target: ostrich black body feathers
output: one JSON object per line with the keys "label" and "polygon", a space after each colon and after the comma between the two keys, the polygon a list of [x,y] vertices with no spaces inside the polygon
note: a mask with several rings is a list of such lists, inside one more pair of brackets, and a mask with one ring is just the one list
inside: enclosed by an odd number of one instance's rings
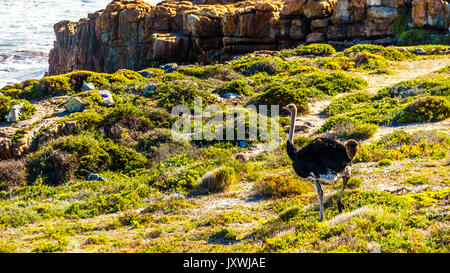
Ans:
{"label": "ostrich black body feathers", "polygon": [[346,146],[337,141],[326,138],[317,138],[308,144],[300,150],[296,150],[293,144],[288,141],[287,144],[287,152],[290,158],[293,162],[293,168],[300,177],[305,178],[310,178],[312,173],[317,178],[325,176],[336,175],[342,173],[346,167],[352,160],[348,155]]}

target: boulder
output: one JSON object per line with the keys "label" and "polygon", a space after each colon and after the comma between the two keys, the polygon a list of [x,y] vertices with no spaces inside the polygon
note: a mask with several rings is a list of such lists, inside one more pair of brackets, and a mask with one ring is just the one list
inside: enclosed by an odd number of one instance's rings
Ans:
{"label": "boulder", "polygon": [[169,63],[165,64],[159,67],[161,69],[165,71],[165,73],[172,73],[178,68],[178,64],[176,63]]}
{"label": "boulder", "polygon": [[299,16],[304,15],[303,10],[305,5],[308,0],[287,0],[281,12],[283,16],[296,16],[301,17]]}
{"label": "boulder", "polygon": [[95,173],[90,173],[86,179],[86,181],[99,181],[104,182],[108,181],[107,178],[106,178]]}
{"label": "boulder", "polygon": [[326,34],[324,33],[310,33],[306,38],[307,43],[322,43],[326,41]]}
{"label": "boulder", "polygon": [[5,116],[6,121],[10,123],[15,123],[19,121],[20,119],[20,115],[24,112],[24,108],[23,110],[25,104],[23,101],[22,103],[12,106],[8,114],[6,115]]}
{"label": "boulder", "polygon": [[240,97],[239,96],[239,94],[230,92],[228,93],[226,93],[222,95],[222,98],[228,99],[232,99]]}
{"label": "boulder", "polygon": [[350,24],[353,23],[360,22],[366,19],[366,10],[368,5],[366,0],[337,0],[337,1],[332,17],[332,21],[334,25]]}
{"label": "boulder", "polygon": [[153,83],[148,85],[147,86],[144,91],[144,94],[142,95],[146,96],[150,96],[148,95],[156,91],[157,91],[157,87],[156,84]]}
{"label": "boulder", "polygon": [[106,90],[99,90],[98,93],[102,98],[102,102],[101,104],[102,106],[106,106],[111,107],[115,105],[115,102],[112,95],[110,91]]}
{"label": "boulder", "polygon": [[71,113],[80,112],[84,110],[85,106],[85,104],[77,97],[72,97],[74,98],[70,98],[64,105],[64,106],[70,114]]}
{"label": "boulder", "polygon": [[331,16],[332,13],[337,0],[309,0],[311,1],[307,1],[303,9],[303,12],[305,16],[311,19],[316,19],[325,18]]}
{"label": "boulder", "polygon": [[81,89],[82,92],[88,91],[92,90],[97,89],[93,83],[91,83],[83,82]]}

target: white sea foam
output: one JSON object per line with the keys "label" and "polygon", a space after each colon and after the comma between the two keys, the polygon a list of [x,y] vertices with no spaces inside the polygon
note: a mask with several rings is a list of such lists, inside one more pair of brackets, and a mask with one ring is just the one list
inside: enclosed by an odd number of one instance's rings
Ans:
{"label": "white sea foam", "polygon": [[[87,17],[88,14],[104,8],[111,0],[23,0],[19,1],[15,0],[0,0],[0,8],[1,12],[0,21],[0,88],[5,85],[20,82],[26,79],[43,77],[48,68],[48,54],[52,47],[55,37],[53,29],[53,25],[62,20],[67,20],[78,21],[79,19]],[[148,3],[156,4],[159,0],[147,0]]]}

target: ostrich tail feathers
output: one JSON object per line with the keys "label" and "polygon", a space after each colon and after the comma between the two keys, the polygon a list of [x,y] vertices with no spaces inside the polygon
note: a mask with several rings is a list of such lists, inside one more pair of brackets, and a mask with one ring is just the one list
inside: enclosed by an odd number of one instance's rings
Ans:
{"label": "ostrich tail feathers", "polygon": [[345,143],[345,147],[347,154],[348,158],[351,160],[352,160],[356,157],[358,150],[359,146],[357,141],[355,140],[349,140]]}

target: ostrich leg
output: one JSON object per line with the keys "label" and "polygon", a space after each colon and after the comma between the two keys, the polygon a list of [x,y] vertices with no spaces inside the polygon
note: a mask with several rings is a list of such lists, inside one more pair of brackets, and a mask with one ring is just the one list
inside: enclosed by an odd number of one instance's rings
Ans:
{"label": "ostrich leg", "polygon": [[351,176],[351,167],[348,166],[345,168],[343,180],[343,185],[341,189],[337,199],[336,198],[336,202],[339,212],[340,213],[341,213],[343,209],[343,205],[341,201],[341,198],[347,184]]}
{"label": "ostrich leg", "polygon": [[319,204],[320,216],[319,221],[323,221],[323,190],[322,190],[320,182],[316,179],[314,180],[315,184],[319,197]]}

